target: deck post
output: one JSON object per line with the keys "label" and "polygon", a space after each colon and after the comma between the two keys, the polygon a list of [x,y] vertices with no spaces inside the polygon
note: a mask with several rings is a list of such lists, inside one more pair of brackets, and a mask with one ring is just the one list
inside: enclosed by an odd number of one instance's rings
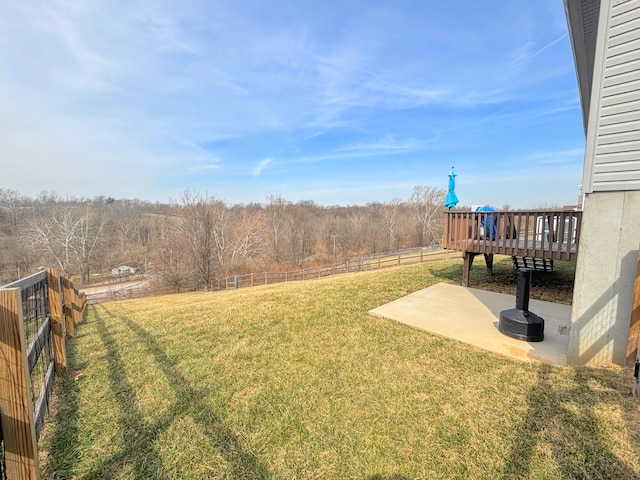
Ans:
{"label": "deck post", "polygon": [[475,252],[463,251],[464,259],[463,271],[462,282],[462,286],[467,287],[469,286],[469,280],[470,272],[475,256],[479,254]]}
{"label": "deck post", "polygon": [[489,276],[493,276],[493,264],[494,254],[486,254],[485,252],[484,256],[487,268],[487,272]]}
{"label": "deck post", "polygon": [[[475,252],[463,251],[464,261],[462,282],[462,286],[469,287],[470,271],[475,257],[481,253]],[[484,256],[487,268],[487,272],[489,276],[493,276],[493,264],[494,254],[486,254],[485,252]]]}

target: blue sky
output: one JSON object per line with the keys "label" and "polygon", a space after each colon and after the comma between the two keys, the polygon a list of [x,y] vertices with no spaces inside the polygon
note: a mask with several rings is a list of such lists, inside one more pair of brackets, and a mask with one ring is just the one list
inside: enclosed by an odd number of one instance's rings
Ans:
{"label": "blue sky", "polygon": [[179,1],[28,0],[3,3],[0,16],[0,186],[33,196],[46,189],[64,196],[114,196],[165,202],[179,197],[186,187],[202,191],[234,203],[265,202],[267,195],[279,195],[290,201],[311,200],[323,205],[345,205],[408,198],[416,184],[446,188],[448,171],[453,164],[458,174],[456,190],[461,203],[521,207],[576,203],[582,173],[584,138],[576,78],[562,0],[360,1],[183,0]]}

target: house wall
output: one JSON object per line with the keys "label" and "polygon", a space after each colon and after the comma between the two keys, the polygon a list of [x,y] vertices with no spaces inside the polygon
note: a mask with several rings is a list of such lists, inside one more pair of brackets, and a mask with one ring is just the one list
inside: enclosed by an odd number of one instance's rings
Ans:
{"label": "house wall", "polygon": [[625,365],[626,352],[632,308],[638,251],[640,240],[640,191],[592,193],[585,195],[580,244],[577,261],[571,320],[570,342],[568,352],[568,364],[604,365],[613,363]]}
{"label": "house wall", "polygon": [[583,192],[588,193],[595,192],[640,190],[640,0],[602,0],[599,19],[589,109],[583,108],[584,113],[588,116],[587,139],[583,180]]}
{"label": "house wall", "polygon": [[[586,143],[583,182],[584,201],[580,244],[576,266],[568,359],[569,364],[607,365],[612,363],[625,364],[640,238],[640,0],[565,0],[586,125]],[[598,14],[597,29],[593,29],[596,12]]]}

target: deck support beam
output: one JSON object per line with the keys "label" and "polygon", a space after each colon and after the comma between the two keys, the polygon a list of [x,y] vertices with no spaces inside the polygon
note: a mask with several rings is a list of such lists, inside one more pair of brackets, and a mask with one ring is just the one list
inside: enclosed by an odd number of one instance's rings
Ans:
{"label": "deck support beam", "polygon": [[[475,252],[464,251],[463,254],[464,258],[464,262],[462,280],[462,286],[467,287],[469,286],[470,271],[475,257],[481,253]],[[486,254],[485,252],[484,256],[487,268],[487,274],[492,277],[493,274],[493,264],[494,254]]]}

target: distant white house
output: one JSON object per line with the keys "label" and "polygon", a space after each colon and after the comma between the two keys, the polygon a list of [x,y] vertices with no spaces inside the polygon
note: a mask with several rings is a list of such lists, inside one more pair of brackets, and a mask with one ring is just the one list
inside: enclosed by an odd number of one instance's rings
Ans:
{"label": "distant white house", "polygon": [[126,262],[115,266],[111,268],[111,272],[114,277],[118,277],[132,275],[138,273],[139,269],[136,262]]}

